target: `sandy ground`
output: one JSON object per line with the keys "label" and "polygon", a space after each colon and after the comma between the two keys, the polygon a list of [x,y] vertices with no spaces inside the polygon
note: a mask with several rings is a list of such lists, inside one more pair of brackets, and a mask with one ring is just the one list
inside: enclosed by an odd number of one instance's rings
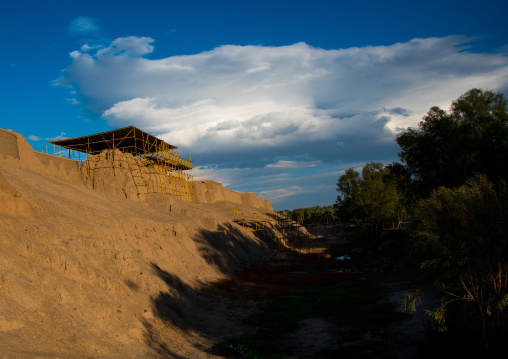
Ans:
{"label": "sandy ground", "polygon": [[[273,256],[275,250],[232,221],[235,208],[250,212],[257,209],[227,202],[197,205],[175,200],[170,209],[162,209],[112,194],[94,190],[27,169],[19,168],[0,156],[0,358],[145,358],[159,357],[204,358],[212,356],[204,353],[211,341],[232,335],[240,324],[223,316],[212,316],[210,310],[224,304],[207,302],[206,297],[196,295],[193,291],[215,281],[249,262]],[[204,337],[184,323],[201,318],[214,337]]]}

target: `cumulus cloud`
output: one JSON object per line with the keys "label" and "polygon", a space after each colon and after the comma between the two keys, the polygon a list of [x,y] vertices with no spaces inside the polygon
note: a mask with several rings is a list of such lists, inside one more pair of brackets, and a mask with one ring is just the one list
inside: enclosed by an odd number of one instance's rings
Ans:
{"label": "cumulus cloud", "polygon": [[240,167],[284,171],[303,171],[295,165],[300,164],[395,160],[398,149],[394,141],[397,131],[417,124],[428,109],[435,105],[448,108],[451,101],[473,87],[499,90],[508,88],[508,57],[502,54],[479,54],[468,51],[467,44],[474,39],[460,36],[450,36],[441,38],[414,39],[407,42],[385,46],[324,50],[301,43],[281,47],[225,45],[199,54],[155,59],[145,58],[154,51],[154,39],[147,37],[120,37],[97,51],[89,47],[71,53],[71,64],[62,73],[56,84],[80,91],[80,100],[86,109],[107,120],[112,127],[135,125],[175,145],[192,151],[202,164],[223,169]]}

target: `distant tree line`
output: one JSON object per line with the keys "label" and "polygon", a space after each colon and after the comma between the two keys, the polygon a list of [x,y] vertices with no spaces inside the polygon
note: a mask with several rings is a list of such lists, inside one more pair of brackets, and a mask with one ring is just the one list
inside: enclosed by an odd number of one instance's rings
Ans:
{"label": "distant tree line", "polygon": [[332,204],[328,206],[317,206],[305,208],[298,208],[287,212],[289,218],[304,225],[314,224],[319,223],[334,222],[338,220],[336,210]]}

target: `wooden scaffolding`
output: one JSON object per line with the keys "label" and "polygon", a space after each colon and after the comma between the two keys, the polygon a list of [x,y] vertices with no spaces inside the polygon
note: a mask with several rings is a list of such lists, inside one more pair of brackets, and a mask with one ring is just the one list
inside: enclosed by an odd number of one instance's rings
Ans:
{"label": "wooden scaffolding", "polygon": [[[92,178],[96,170],[100,168],[113,168],[115,175],[117,168],[127,168],[132,175],[139,197],[151,193],[155,193],[172,196],[189,202],[193,201],[192,187],[188,184],[192,177],[192,161],[178,155],[178,148],[133,126],[129,126],[115,130],[86,136],[49,142],[58,147],[57,153],[61,153],[61,148],[67,149],[69,155],[75,151],[84,154],[84,162],[88,176]],[[134,161],[126,161],[124,156],[118,154],[131,154]]]}

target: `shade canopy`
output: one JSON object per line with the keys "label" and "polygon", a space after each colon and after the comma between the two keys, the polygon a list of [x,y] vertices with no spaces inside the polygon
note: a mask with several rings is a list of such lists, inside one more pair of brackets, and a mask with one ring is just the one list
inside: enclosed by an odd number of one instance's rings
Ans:
{"label": "shade canopy", "polygon": [[177,148],[169,144],[160,139],[145,132],[133,126],[129,126],[123,128],[91,135],[60,140],[49,142],[61,147],[94,155],[109,149],[118,149],[124,152],[130,153],[134,155],[145,155]]}

